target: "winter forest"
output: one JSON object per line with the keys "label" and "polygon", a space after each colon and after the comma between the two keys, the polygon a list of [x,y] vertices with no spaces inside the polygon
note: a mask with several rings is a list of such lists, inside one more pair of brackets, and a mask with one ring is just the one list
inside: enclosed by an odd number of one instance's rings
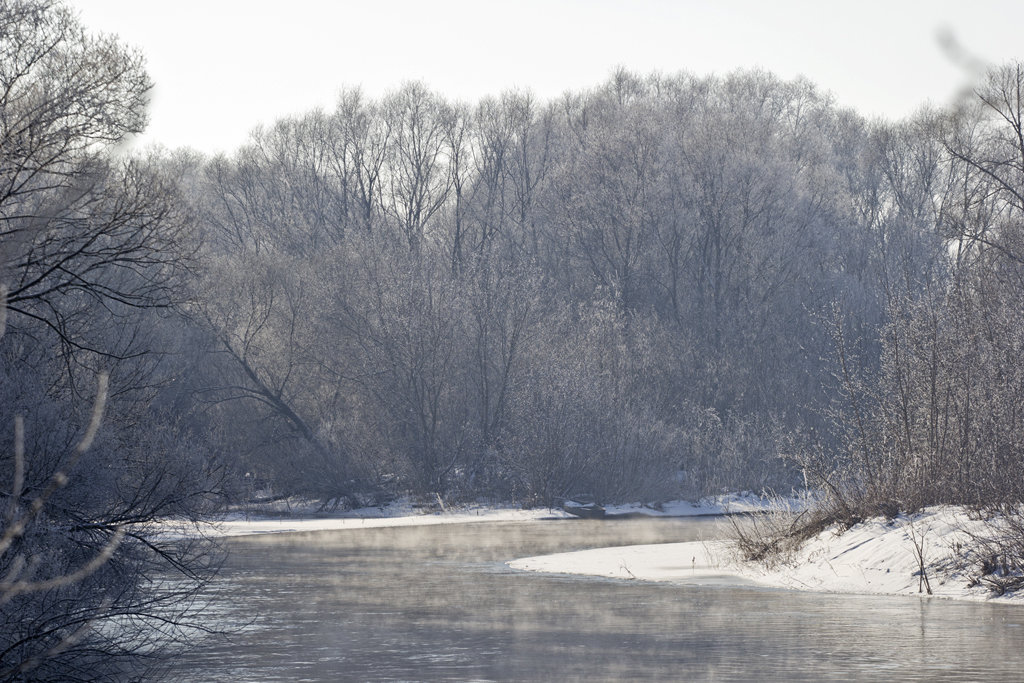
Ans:
{"label": "winter forest", "polygon": [[[135,655],[155,622],[185,625],[182,601],[215,562],[203,545],[162,542],[154,530],[162,518],[191,519],[255,499],[301,496],[332,510],[378,504],[402,495],[455,502],[475,499],[542,507],[579,494],[604,502],[689,500],[720,491],[820,489],[852,516],[945,503],[983,506],[1020,503],[1024,494],[1024,64],[997,65],[955,107],[922,110],[904,121],[870,120],[834,104],[824,85],[753,70],[722,75],[613,73],[592,88],[545,102],[526,91],[500,92],[476,102],[450,101],[423,82],[406,82],[378,99],[344,88],[335,108],[265,123],[234,153],[210,158],[185,149],[122,154],[120,144],[145,127],[149,82],[142,53],[80,25],[74,13],[50,0],[0,2],[0,618],[0,661],[0,669],[68,666]],[[117,615],[98,646],[68,636],[97,615]],[[150,578],[170,569],[177,577],[155,593]]]}

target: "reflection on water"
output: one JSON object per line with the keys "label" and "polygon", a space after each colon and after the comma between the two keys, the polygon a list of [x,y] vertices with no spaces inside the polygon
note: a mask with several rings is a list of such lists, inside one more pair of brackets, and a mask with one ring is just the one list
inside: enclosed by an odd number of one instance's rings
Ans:
{"label": "reflection on water", "polygon": [[737,586],[687,586],[513,573],[503,563],[512,558],[590,547],[689,540],[716,536],[714,520],[632,520],[611,522],[568,520],[341,531],[240,538],[230,541],[230,557],[219,581],[211,589],[210,625],[242,627],[227,641],[211,642],[177,661],[172,679],[205,681],[556,680],[680,680],[753,681],[883,680],[924,681],[1012,680],[1021,676],[1024,608],[934,600],[808,594]]}

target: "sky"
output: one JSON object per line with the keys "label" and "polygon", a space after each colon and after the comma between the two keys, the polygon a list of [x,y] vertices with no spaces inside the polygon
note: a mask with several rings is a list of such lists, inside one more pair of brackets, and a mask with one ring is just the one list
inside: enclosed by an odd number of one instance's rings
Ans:
{"label": "sky", "polygon": [[153,82],[149,127],[134,145],[189,146],[205,153],[228,152],[243,144],[254,127],[316,108],[332,109],[340,88],[357,86],[374,98],[410,80],[420,80],[449,98],[470,101],[511,88],[528,89],[547,101],[565,92],[598,86],[619,66],[638,72],[722,74],[741,68],[762,68],[788,79],[803,75],[834,95],[837,102],[868,115],[894,119],[909,115],[926,102],[942,106],[969,85],[973,64],[1024,59],[1024,3],[1010,0],[854,1],[754,0],[295,0],[267,2],[259,0],[66,0],[90,31],[113,33],[143,52]]}

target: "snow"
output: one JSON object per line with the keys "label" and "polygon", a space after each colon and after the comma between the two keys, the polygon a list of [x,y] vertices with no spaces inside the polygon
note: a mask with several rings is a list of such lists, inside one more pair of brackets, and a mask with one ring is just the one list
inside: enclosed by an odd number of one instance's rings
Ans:
{"label": "snow", "polygon": [[[301,514],[285,514],[285,507],[276,515],[252,515],[236,512],[214,518],[200,524],[197,531],[211,537],[224,537],[274,533],[285,533],[482,522],[517,522],[570,518],[569,514],[561,509],[496,507],[484,504],[428,509],[415,506],[408,498],[383,506],[351,510],[335,514],[316,514],[314,505],[292,502],[287,509]],[[691,516],[714,515],[763,509],[768,505],[768,499],[751,493],[734,493],[707,498],[698,502],[674,501],[654,507],[638,503],[605,507],[608,514],[629,514],[653,516]],[[178,538],[196,535],[197,528],[191,524],[169,521],[163,527],[164,538]]]}
{"label": "snow", "polygon": [[[780,499],[748,492],[729,493],[705,498],[695,503],[686,501],[672,501],[653,507],[639,503],[605,506],[607,515],[637,514],[657,517],[664,516],[671,517],[706,516],[763,511],[780,504]],[[791,508],[796,508],[802,505],[802,501],[795,499],[785,499],[785,503]]]}
{"label": "snow", "polygon": [[971,535],[991,533],[997,521],[973,519],[963,509],[948,507],[929,508],[912,517],[903,516],[889,521],[881,519],[866,521],[842,532],[835,528],[827,529],[808,541],[795,555],[772,569],[741,561],[727,541],[697,542],[606,548],[520,559],[508,563],[512,568],[529,571],[683,583],[734,583],[836,593],[922,595],[915,538],[920,542],[933,595],[942,598],[1024,603],[1024,595],[1009,595],[996,598],[982,586],[969,586],[981,560],[970,551]]}
{"label": "snow", "polygon": [[[426,511],[416,508],[406,501],[386,506],[353,510],[333,515],[312,515],[304,517],[285,516],[271,517],[233,513],[215,518],[201,524],[201,530],[205,535],[213,537],[228,537],[261,534],[293,533],[336,530],[435,525],[460,523],[526,521],[569,517],[568,513],[556,510],[540,509],[497,508],[482,506],[463,507],[444,511]],[[168,523],[167,534],[190,535]]]}
{"label": "snow", "polygon": [[751,582],[734,572],[726,558],[727,546],[713,541],[610,547],[519,559],[506,563],[514,569],[550,573],[598,576],[606,578],[660,581],[694,584]]}

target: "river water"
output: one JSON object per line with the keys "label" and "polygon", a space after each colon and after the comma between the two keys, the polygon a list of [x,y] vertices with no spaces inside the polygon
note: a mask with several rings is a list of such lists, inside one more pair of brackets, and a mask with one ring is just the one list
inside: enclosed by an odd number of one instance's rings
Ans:
{"label": "river water", "polygon": [[213,639],[176,660],[170,678],[187,681],[593,681],[616,680],[713,681],[953,681],[1024,680],[1024,607],[930,599],[829,595],[765,589],[751,586],[663,584],[512,572],[504,563],[513,558],[585,548],[714,538],[721,533],[720,522],[701,518],[605,521],[572,520],[371,529],[245,537],[228,540],[229,558],[219,578],[208,590],[205,617],[210,626],[234,631],[228,640]]}

